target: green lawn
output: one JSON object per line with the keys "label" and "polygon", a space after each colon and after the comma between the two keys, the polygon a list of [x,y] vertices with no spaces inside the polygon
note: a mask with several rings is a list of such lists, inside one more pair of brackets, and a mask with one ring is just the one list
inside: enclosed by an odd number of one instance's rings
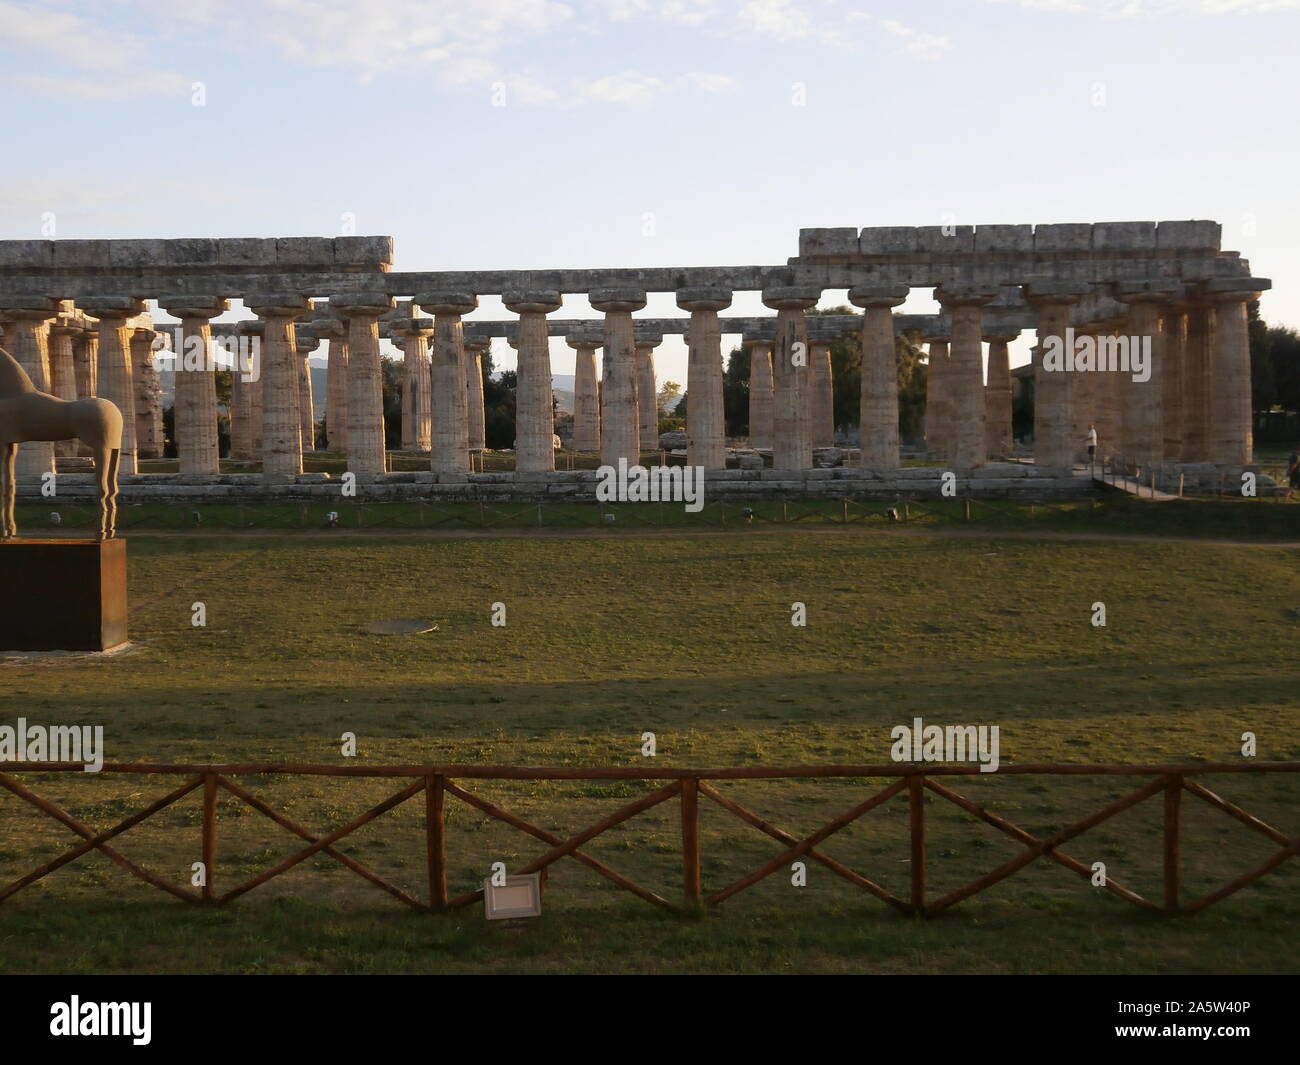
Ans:
{"label": "green lawn", "polygon": [[[1297,550],[1255,544],[1068,542],[833,529],[728,530],[495,537],[131,535],[132,651],[111,658],[61,657],[3,661],[0,721],[104,724],[110,760],[340,762],[340,734],[357,734],[362,764],[451,762],[642,766],[641,733],[657,734],[659,767],[887,762],[895,723],[998,724],[1004,762],[1238,762],[1241,733],[1256,732],[1261,760],[1300,760]],[[187,907],[129,877],[103,857],[88,855],[0,905],[0,966],[7,971],[612,971],[1147,972],[1298,971],[1300,861],[1194,918],[1156,919],[1102,893],[1059,865],[1040,862],[928,923],[901,916],[812,862],[804,889],[782,870],[698,922],[659,912],[569,860],[553,868],[543,918],[524,926],[486,926],[478,907],[445,916],[412,912],[327,858],[313,860],[220,910]],[[1036,835],[1049,834],[1142,783],[1139,779],[982,776],[952,785]],[[471,783],[470,789],[559,834],[573,833],[649,789],[637,782]],[[1155,900],[1160,899],[1159,797],[1069,843],[1064,850]],[[680,898],[677,808],[668,802],[594,840],[585,850],[669,898]],[[1184,863],[1189,894],[1200,894],[1266,859],[1276,846],[1188,796]],[[796,836],[813,831],[884,783],[749,781],[722,785],[725,792]],[[932,898],[1017,854],[1019,845],[948,805],[929,803]],[[399,788],[398,782],[260,777],[240,781],[312,830],[335,827]],[[825,843],[824,851],[901,895],[908,889],[907,805],[899,797]],[[173,787],[170,778],[25,774],[24,783],[102,829]],[[516,869],[546,847],[449,800],[451,891],[475,888],[496,860]],[[342,849],[417,894],[423,893],[423,805],[417,797],[347,839]],[[224,890],[296,850],[298,841],[251,809],[222,800],[217,885]],[[200,855],[196,794],[119,839],[122,851],[180,884]],[[716,889],[778,854],[780,846],[709,802],[702,803],[705,891]],[[0,797],[0,883],[58,854],[72,836],[7,793]],[[1286,832],[1300,832],[1300,778],[1250,775],[1207,779],[1205,784]],[[409,638],[362,635],[366,622],[399,616],[434,619],[439,631]],[[806,603],[808,627],[791,626],[791,603]],[[1107,627],[1089,624],[1093,602],[1106,603]],[[194,602],[206,603],[207,628],[190,626]],[[507,626],[490,625],[492,603],[506,603]]]}

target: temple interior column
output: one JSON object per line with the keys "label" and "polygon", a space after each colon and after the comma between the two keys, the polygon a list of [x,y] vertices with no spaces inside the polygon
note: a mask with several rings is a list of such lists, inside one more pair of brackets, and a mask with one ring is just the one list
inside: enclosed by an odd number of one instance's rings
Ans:
{"label": "temple interior column", "polygon": [[749,446],[754,449],[771,449],[773,445],[774,415],[774,383],[772,357],[773,346],[770,340],[748,336],[743,339],[743,347],[749,350]]}
{"label": "temple interior column", "polygon": [[943,463],[950,461],[951,439],[951,419],[952,415],[947,377],[949,366],[949,341],[946,336],[928,336],[923,338],[927,345],[928,358],[927,365],[925,424],[925,436],[927,452],[931,458]]}
{"label": "temple interior column", "polygon": [[[414,318],[393,323],[391,328],[394,335],[401,339],[403,350],[403,402],[402,449],[429,452],[431,445],[431,400],[432,374],[429,353],[429,343],[434,334],[434,321],[430,318]],[[471,342],[466,340],[465,345],[468,359]]]}
{"label": "temple interior column", "polygon": [[994,299],[996,292],[963,285],[945,285],[936,290],[936,298],[949,314],[951,321],[951,340],[949,354],[948,380],[950,388],[953,433],[949,460],[957,469],[968,470],[984,465],[987,452],[982,337],[983,307]]}
{"label": "temple interior column", "polygon": [[721,335],[718,312],[731,305],[732,293],[724,289],[680,289],[676,295],[677,306],[690,313],[687,337],[688,349],[687,404],[687,464],[713,469],[726,468],[726,448]]}
{"label": "temple interior column", "polygon": [[517,331],[518,357],[516,403],[516,470],[521,473],[547,473],[555,470],[554,445],[553,391],[549,336],[546,316],[561,306],[561,293],[554,291],[530,291],[505,294],[502,300],[507,309],[520,315]]}
{"label": "temple interior column", "polygon": [[379,316],[392,310],[393,300],[384,293],[336,293],[330,297],[329,308],[346,319],[348,334],[347,388],[347,449],[348,471],[356,474],[375,475],[386,471],[385,419],[383,410],[382,373],[378,326]]}
{"label": "temple interior column", "polygon": [[831,344],[824,342],[811,342],[810,346],[809,385],[809,423],[810,443],[813,448],[831,447],[834,443],[835,426],[833,392],[833,375],[831,357]]}
{"label": "temple interior column", "polygon": [[186,302],[167,302],[164,310],[181,321],[181,343],[175,357],[173,422],[179,469],[182,475],[206,476],[219,473],[219,434],[214,356],[210,320],[229,310],[229,301],[216,297],[205,297]]}
{"label": "temple interior column", "polygon": [[1070,324],[1071,307],[1086,293],[1078,287],[1067,283],[1048,282],[1027,286],[1025,296],[1038,313],[1037,344],[1038,354],[1035,361],[1034,390],[1034,459],[1037,466],[1052,469],[1071,470],[1080,443],[1074,437],[1072,397],[1073,373],[1056,366],[1063,360]]}
{"label": "temple interior column", "polygon": [[906,301],[908,288],[889,286],[859,286],[848,291],[849,302],[863,309],[861,340],[862,354],[859,411],[860,466],[869,469],[893,469],[899,466],[899,424],[898,379],[895,326],[892,309]]}
{"label": "temple interior column", "polygon": [[[477,297],[469,292],[435,292],[417,296],[415,301],[434,318],[434,332],[431,350],[431,468],[434,473],[458,474],[468,472],[470,443],[468,393],[474,384],[467,375],[468,361],[464,346],[462,315],[471,312],[477,305]],[[481,398],[481,374],[478,379],[479,393]]]}
{"label": "temple interior column", "polygon": [[301,360],[296,351],[295,319],[312,309],[308,299],[287,294],[245,296],[246,306],[263,320],[263,337],[261,345],[262,461],[264,478],[270,480],[296,476],[302,474],[302,424],[299,407],[299,366]]}
{"label": "temple interior column", "polygon": [[138,472],[133,380],[130,341],[131,328],[127,326],[127,320],[145,312],[145,306],[142,301],[129,297],[99,297],[84,304],[87,312],[100,320],[97,377],[98,395],[113,402],[122,414],[123,424],[119,474],[133,475]]}
{"label": "temple interior column", "polygon": [[630,289],[604,289],[590,292],[589,300],[593,308],[604,313],[604,358],[601,390],[601,464],[616,467],[621,457],[630,466],[640,464],[641,448],[636,356],[632,312],[642,309],[646,302],[645,291]]}
{"label": "temple interior column", "polygon": [[637,375],[637,399],[640,424],[640,439],[643,450],[654,450],[658,449],[659,425],[658,391],[653,350],[664,340],[662,334],[652,334],[635,330],[635,344]]}
{"label": "temple interior column", "polygon": [[154,361],[153,345],[159,334],[153,329],[138,327],[131,332],[131,352],[135,406],[137,453],[139,458],[161,459],[164,450],[160,377]]}
{"label": "temple interior column", "polygon": [[486,415],[482,355],[490,349],[490,339],[483,341],[464,341],[466,411],[468,447],[472,452],[485,450]]}
{"label": "temple interior column", "polygon": [[804,470],[812,468],[812,444],[808,420],[810,377],[810,351],[807,332],[806,311],[816,306],[821,294],[817,288],[799,286],[768,289],[763,292],[763,304],[777,311],[772,362],[775,398],[773,444],[773,469]]}
{"label": "temple interior column", "polygon": [[1165,348],[1161,327],[1161,307],[1177,294],[1163,282],[1139,282],[1116,286],[1116,298],[1128,306],[1127,332],[1130,344],[1141,344],[1147,355],[1149,376],[1144,380],[1130,379],[1124,386],[1123,430],[1126,460],[1141,470],[1164,461],[1163,403]]}
{"label": "temple interior column", "polygon": [[600,449],[600,391],[597,377],[595,353],[602,343],[598,337],[570,333],[566,339],[568,344],[575,349],[575,404],[573,430],[571,446],[576,451],[595,451]]}
{"label": "temple interior column", "polygon": [[1006,459],[1014,454],[1013,411],[1013,393],[1009,362],[1009,343],[1017,339],[1019,335],[1018,331],[988,334],[983,338],[988,344],[988,364],[985,391],[985,435],[987,458]]}
{"label": "temple interior column", "polygon": [[[50,375],[50,393],[59,398],[70,401],[78,398],[73,340],[84,331],[80,322],[73,314],[61,313],[50,324],[47,331],[47,341]],[[66,440],[54,442],[55,459],[77,455],[78,440]]]}
{"label": "temple interior column", "polygon": [[[38,391],[51,392],[51,375],[47,323],[57,316],[59,309],[57,301],[32,297],[4,297],[0,302],[0,317],[5,327],[5,347],[26,373]],[[15,463],[15,475],[20,479],[40,479],[44,474],[55,472],[54,446],[49,441],[31,441],[19,443]]]}
{"label": "temple interior column", "polygon": [[310,355],[319,347],[320,341],[313,329],[303,326],[296,326],[294,332],[298,393],[298,405],[302,448],[304,452],[316,451],[316,430],[315,407],[311,374]]}

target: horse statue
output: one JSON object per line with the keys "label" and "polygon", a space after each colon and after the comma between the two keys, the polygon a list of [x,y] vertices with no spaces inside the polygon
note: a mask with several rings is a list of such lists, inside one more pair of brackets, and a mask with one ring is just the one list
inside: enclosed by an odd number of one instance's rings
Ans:
{"label": "horse statue", "polygon": [[97,477],[99,517],[97,540],[110,540],[116,536],[118,477],[123,420],[121,413],[112,402],[101,398],[64,400],[37,390],[27,373],[8,351],[0,347],[0,541],[12,539],[17,533],[14,512],[16,491],[15,462],[18,444],[25,442],[79,439],[91,449]]}

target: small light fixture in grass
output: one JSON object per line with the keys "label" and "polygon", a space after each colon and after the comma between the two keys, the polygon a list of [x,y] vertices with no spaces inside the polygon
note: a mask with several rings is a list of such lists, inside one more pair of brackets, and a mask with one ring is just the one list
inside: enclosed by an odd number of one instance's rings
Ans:
{"label": "small light fixture in grass", "polygon": [[334,528],[339,526],[340,522],[340,516],[338,512],[330,511],[325,516],[325,522],[324,524],[326,528]]}
{"label": "small light fixture in grass", "polygon": [[489,920],[498,920],[541,916],[541,890],[539,872],[530,874],[506,876],[502,885],[494,887],[493,878],[489,877],[484,882],[485,917]]}
{"label": "small light fixture in grass", "polygon": [[202,522],[202,516],[200,511],[194,510],[191,515],[192,524],[196,527],[201,526]]}
{"label": "small light fixture in grass", "polygon": [[742,518],[747,522],[752,522],[754,517],[754,512],[752,508],[748,507],[743,507],[741,513]]}
{"label": "small light fixture in grass", "polygon": [[48,520],[51,525],[60,526],[62,522],[61,513],[57,512],[50,512],[48,516]]}
{"label": "small light fixture in grass", "polygon": [[612,524],[616,521],[616,516],[612,513],[605,513],[603,516],[604,524]]}

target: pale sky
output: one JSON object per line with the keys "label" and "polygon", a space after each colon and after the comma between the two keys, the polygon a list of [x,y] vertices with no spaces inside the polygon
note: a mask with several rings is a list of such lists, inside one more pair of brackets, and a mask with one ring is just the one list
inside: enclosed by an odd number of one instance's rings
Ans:
{"label": "pale sky", "polygon": [[[1073,222],[1210,218],[1223,222],[1225,248],[1242,251],[1255,273],[1275,281],[1261,308],[1267,321],[1300,327],[1296,42],[1300,42],[1298,0],[598,0],[568,3],[534,0],[86,0],[76,3],[0,1],[0,98],[7,137],[0,183],[0,238],[39,238],[52,220],[57,238],[334,235],[346,231],[394,236],[398,270],[777,264],[796,254],[800,227]],[[658,349],[659,378],[685,382],[685,348],[675,339]],[[572,373],[572,349],[553,344],[554,372]],[[652,298],[645,314],[678,314],[667,293]],[[477,317],[510,317],[495,299],[483,298]],[[743,294],[730,313],[760,311],[757,294]],[[569,297],[561,315],[588,315],[585,298]],[[933,310],[928,292],[918,292],[905,310]],[[513,366],[511,349],[500,347],[497,365]]]}

